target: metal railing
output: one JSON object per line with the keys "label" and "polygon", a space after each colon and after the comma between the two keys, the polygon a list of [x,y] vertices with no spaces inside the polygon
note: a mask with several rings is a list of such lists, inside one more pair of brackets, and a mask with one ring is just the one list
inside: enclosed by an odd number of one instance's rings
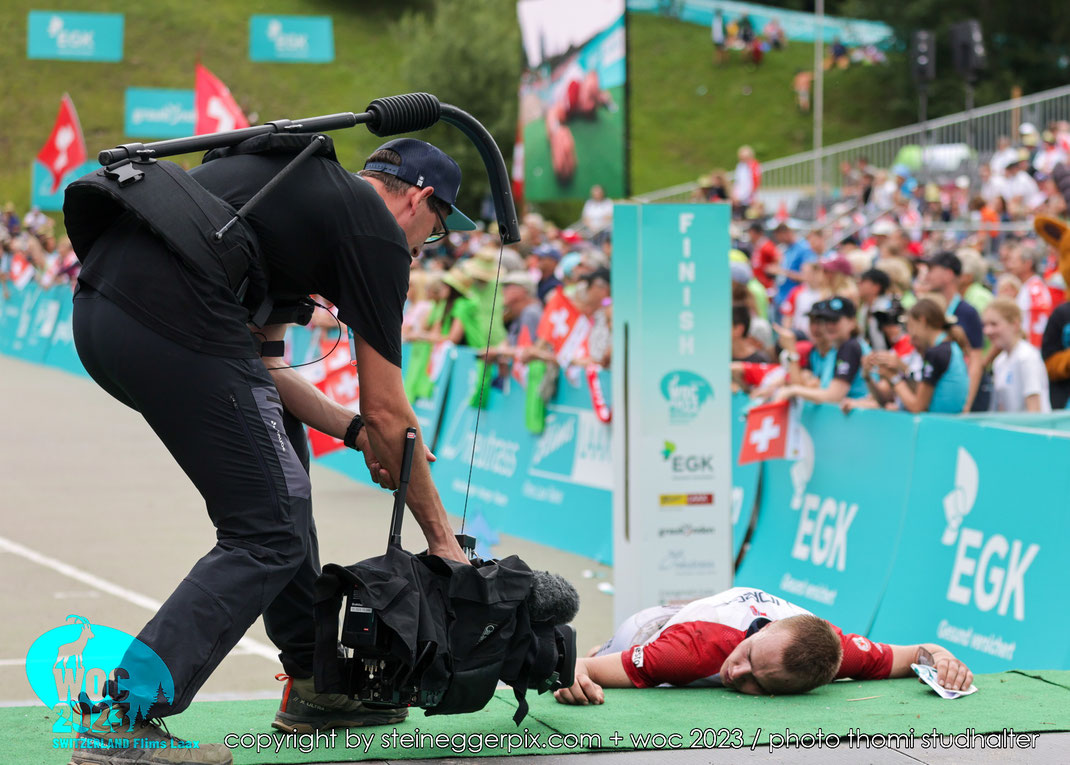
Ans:
{"label": "metal railing", "polygon": [[[820,157],[822,178],[833,180],[822,185],[828,190],[839,185],[842,162],[853,163],[863,155],[874,168],[888,168],[905,158],[899,153],[910,147],[907,161],[924,170],[928,177],[966,174],[979,159],[984,160],[994,152],[1001,135],[1017,139],[1018,126],[1026,121],[1032,123],[1042,132],[1050,121],[1070,119],[1070,85],[887,131],[762,163],[761,193],[792,191],[807,195],[813,194],[815,162]],[[698,183],[691,182],[636,196],[635,200],[641,202],[686,202],[698,187]]]}

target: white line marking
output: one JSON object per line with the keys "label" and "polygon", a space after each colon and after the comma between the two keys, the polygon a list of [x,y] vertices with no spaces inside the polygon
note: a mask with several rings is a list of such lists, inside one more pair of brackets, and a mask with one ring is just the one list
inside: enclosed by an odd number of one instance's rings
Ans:
{"label": "white line marking", "polygon": [[25,659],[0,659],[0,666],[25,666]]}
{"label": "white line marking", "polygon": [[[47,556],[8,539],[0,535],[0,551],[9,552],[46,567],[96,589],[153,612],[157,612],[163,603],[108,581],[63,562]],[[278,661],[278,651],[273,647],[245,636],[237,645],[248,653],[257,655],[267,659],[274,663]]]}

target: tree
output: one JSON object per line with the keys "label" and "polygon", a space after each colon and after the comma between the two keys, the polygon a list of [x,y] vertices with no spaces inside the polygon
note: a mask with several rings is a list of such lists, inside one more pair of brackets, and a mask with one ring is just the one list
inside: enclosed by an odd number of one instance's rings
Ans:
{"label": "tree", "polygon": [[[431,92],[442,101],[467,111],[482,123],[494,138],[509,165],[515,136],[522,55],[515,0],[440,0],[430,13],[408,12],[398,24],[398,39],[404,52],[400,71],[410,90]],[[461,167],[463,180],[458,206],[472,217],[478,215],[482,199],[490,191],[487,175],[476,148],[466,137],[452,126],[438,125],[430,131],[429,140],[451,155]]]}

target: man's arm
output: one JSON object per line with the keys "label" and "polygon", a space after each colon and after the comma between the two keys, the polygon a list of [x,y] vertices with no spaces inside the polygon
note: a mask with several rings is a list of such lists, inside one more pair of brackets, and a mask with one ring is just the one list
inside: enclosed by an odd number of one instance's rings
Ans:
{"label": "man's arm", "polygon": [[891,645],[893,660],[889,678],[909,677],[914,675],[910,665],[918,662],[920,651],[928,651],[937,669],[937,682],[944,688],[950,690],[969,690],[973,680],[973,673],[948,650],[936,644],[916,644],[903,646],[899,645]]}
{"label": "man's arm", "polygon": [[554,694],[556,700],[561,703],[573,705],[603,704],[604,700],[603,688],[630,688],[635,687],[622,666],[621,651],[601,656],[577,659],[575,671],[575,681],[571,687],[557,690]]}

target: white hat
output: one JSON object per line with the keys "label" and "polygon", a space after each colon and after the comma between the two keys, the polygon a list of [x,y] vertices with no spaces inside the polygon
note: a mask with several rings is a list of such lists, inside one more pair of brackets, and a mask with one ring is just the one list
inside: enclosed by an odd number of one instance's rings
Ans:
{"label": "white hat", "polygon": [[1019,132],[1022,136],[1034,134],[1038,132],[1036,127],[1032,123],[1028,122],[1023,122],[1019,127]]}
{"label": "white hat", "polygon": [[885,236],[893,234],[897,227],[893,222],[885,218],[881,218],[874,223],[871,228],[872,235],[876,236],[885,235]]}

